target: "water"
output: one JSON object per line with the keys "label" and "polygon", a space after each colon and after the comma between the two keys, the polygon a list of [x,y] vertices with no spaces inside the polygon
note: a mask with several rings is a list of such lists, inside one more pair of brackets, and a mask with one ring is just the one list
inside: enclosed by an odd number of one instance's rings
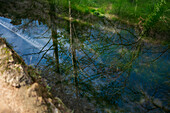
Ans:
{"label": "water", "polygon": [[[29,37],[28,32],[21,29],[22,30],[20,30],[16,28],[20,26],[15,26],[11,24],[10,23],[10,19],[5,18],[1,17],[0,18],[0,24],[1,32],[0,30],[1,37],[4,37],[7,41],[8,42],[13,46],[15,51],[20,55],[23,56],[24,59],[27,64],[36,64],[38,60],[39,61],[42,56],[43,53],[42,53],[37,56],[32,53],[37,53],[41,51],[42,48],[44,48],[44,50],[48,50],[50,46],[52,46],[52,42],[50,40],[50,43],[46,46],[45,46],[49,39],[33,39],[35,38],[37,33],[30,33],[33,35]],[[48,51],[47,54],[48,55],[53,56],[53,51]],[[39,32],[39,35],[43,34],[41,33],[43,32]],[[45,34],[49,37],[50,34]],[[46,27],[42,29],[45,30],[46,30]],[[26,54],[32,54],[34,55],[28,55]],[[41,29],[38,30],[41,31]],[[41,27],[40,25],[39,27]]]}
{"label": "water", "polygon": [[[79,109],[85,112],[94,112],[92,111],[102,112],[165,112],[169,111],[169,67],[170,63],[169,56],[169,47],[166,45],[153,44],[142,41],[133,28],[116,23],[114,27],[106,20],[98,20],[96,25],[96,21],[91,25],[82,25],[78,23],[73,23],[73,33],[76,55],[76,64],[77,68],[76,72],[78,75],[79,95],[81,98],[79,105]],[[16,52],[23,57],[23,58],[28,65],[36,65],[42,56],[44,52],[40,54],[30,54],[33,53],[38,53],[50,39],[52,30],[56,26],[58,26],[58,47],[60,74],[55,75],[55,61],[52,50],[47,53],[49,57],[44,59],[39,66],[44,65],[42,76],[47,79],[48,84],[53,88],[51,90],[55,96],[59,96],[71,109],[76,109],[75,104],[77,101],[75,98],[75,88],[72,61],[72,55],[70,45],[68,21],[64,20],[59,21],[55,20],[51,22],[48,21],[49,14],[43,13],[39,15],[40,13],[31,12],[32,16],[20,18],[22,24],[18,25],[13,25],[9,22],[13,20],[2,17],[0,17],[0,33],[13,47]],[[49,44],[43,49],[45,50],[52,46],[53,40],[51,40]],[[46,22],[40,20],[45,17]],[[62,87],[59,83],[60,79],[61,77]],[[60,93],[62,88],[63,88],[64,93]],[[87,111],[86,105],[91,110]],[[33,10],[38,10],[38,6]],[[35,20],[34,17],[38,17]]]}

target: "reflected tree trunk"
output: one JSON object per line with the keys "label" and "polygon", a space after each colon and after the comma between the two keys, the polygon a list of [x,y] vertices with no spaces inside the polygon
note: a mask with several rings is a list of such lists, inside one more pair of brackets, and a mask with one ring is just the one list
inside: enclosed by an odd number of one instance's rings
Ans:
{"label": "reflected tree trunk", "polygon": [[55,60],[55,72],[57,73],[56,77],[58,78],[60,83],[61,83],[60,86],[60,92],[63,93],[62,76],[61,78],[60,70],[59,57],[59,47],[58,49],[59,41],[58,43],[59,34],[57,33],[58,27],[55,23],[56,19],[56,12],[57,14],[56,9],[56,5],[57,5],[55,0],[49,0],[50,11],[49,12],[50,19],[51,23],[50,21],[51,26],[50,24],[52,34],[51,38],[52,38],[54,50]]}
{"label": "reflected tree trunk", "polygon": [[70,44],[71,48],[72,60],[73,71],[74,79],[76,90],[76,94],[77,100],[79,96],[77,95],[79,95],[78,90],[79,92],[78,85],[78,75],[77,70],[78,70],[77,66],[76,55],[76,45],[74,37],[73,39],[72,30],[72,24],[71,9],[71,1],[69,0],[69,13],[70,27]]}
{"label": "reflected tree trunk", "polygon": [[56,69],[56,73],[60,73],[59,59],[58,48],[58,35],[56,31],[52,30],[52,37],[54,50],[55,57]]}
{"label": "reflected tree trunk", "polygon": [[55,0],[47,0],[49,1],[50,11],[49,10],[50,20],[51,22],[50,23],[51,25],[52,37],[51,36],[53,43],[55,57],[56,69],[56,73],[60,73],[59,59],[58,48],[58,36],[57,29],[57,25],[54,24],[55,20],[56,6],[55,8],[56,3],[55,5]]}

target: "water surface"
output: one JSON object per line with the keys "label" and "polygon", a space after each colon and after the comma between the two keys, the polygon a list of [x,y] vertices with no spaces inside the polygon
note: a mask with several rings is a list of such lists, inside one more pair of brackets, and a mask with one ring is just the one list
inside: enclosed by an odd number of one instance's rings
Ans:
{"label": "water surface", "polygon": [[[27,7],[24,9],[18,9],[17,15],[12,13],[10,10],[5,13],[11,15],[11,19],[0,17],[0,31],[1,37],[6,38],[7,42],[11,44],[16,52],[23,57],[23,58],[28,65],[37,65],[37,62],[42,70],[42,77],[46,78],[51,90],[55,96],[59,96],[70,108],[78,111],[77,106],[84,112],[140,112],[169,112],[169,67],[170,63],[169,56],[169,49],[168,45],[163,45],[144,42],[135,30],[135,28],[125,25],[116,23],[103,19],[94,20],[93,24],[72,23],[73,28],[72,29],[74,41],[73,45],[75,53],[75,60],[72,59],[73,54],[71,50],[72,43],[70,43],[69,30],[69,21],[67,20],[55,18],[45,12],[41,14],[37,13],[43,3],[33,1],[28,4],[30,5],[34,3],[34,2],[40,4],[32,9],[32,15],[29,15],[30,11],[25,15],[19,11],[24,11],[30,9]],[[59,65],[59,72],[56,71],[57,65],[56,67],[55,50],[57,44],[57,50]],[[53,31],[57,33],[57,40],[51,39]],[[78,88],[75,87],[75,73],[77,76]],[[19,24],[11,25],[15,19],[21,22]],[[41,49],[45,51],[50,49],[45,56]],[[77,100],[76,95],[78,91],[79,100]],[[48,4],[45,8],[50,11]],[[43,59],[40,64],[39,62],[43,56]],[[51,18],[50,22],[47,17]],[[18,1],[16,5],[17,8]]]}

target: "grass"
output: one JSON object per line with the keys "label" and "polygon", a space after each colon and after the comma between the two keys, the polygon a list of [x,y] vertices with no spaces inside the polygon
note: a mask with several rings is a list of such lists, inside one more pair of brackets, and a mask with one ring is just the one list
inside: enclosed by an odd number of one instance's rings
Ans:
{"label": "grass", "polygon": [[[140,21],[139,18],[143,18],[145,20],[154,10],[155,5],[162,0],[71,0],[71,6],[73,11],[77,11],[80,12],[79,14],[91,14],[95,15],[99,17],[106,17],[115,21],[122,21],[123,23],[127,23],[133,25],[138,25],[139,21]],[[169,10],[170,5],[170,1],[168,0],[166,0],[165,12],[164,12],[162,17],[161,15],[161,19],[157,22],[153,28],[154,32],[159,32],[157,33],[169,35],[170,17],[170,8]],[[60,6],[68,9],[68,0],[52,0],[50,1],[56,1],[54,2]],[[76,15],[77,12],[74,14],[73,12],[72,16]]]}
{"label": "grass", "polygon": [[[151,13],[153,10],[155,4],[161,1],[162,0],[71,0],[72,8],[85,13],[89,13],[89,12],[93,11],[92,8],[96,9],[101,12],[104,13],[119,15],[121,17],[125,17],[131,19],[133,18],[135,21],[138,17],[142,16],[143,18],[147,17],[147,15]],[[66,7],[68,7],[68,0],[50,0],[59,5]],[[165,0],[167,1],[167,7],[169,7],[170,5],[168,1],[169,0]]]}
{"label": "grass", "polygon": [[[111,14],[119,16],[119,17],[127,19],[133,22],[137,22],[139,17],[141,16],[141,17],[145,18],[152,12],[154,8],[154,4],[158,3],[161,0],[71,0],[72,2],[72,8],[80,11],[86,13],[97,11],[103,14]],[[64,2],[66,3],[68,2]],[[66,5],[68,4],[64,4]]]}
{"label": "grass", "polygon": [[[103,17],[105,14],[114,15],[120,18],[120,20],[125,20],[130,22],[131,23],[137,23],[139,22],[138,18],[140,17],[144,18],[144,19],[148,17],[148,15],[152,13],[154,9],[154,5],[162,0],[71,0],[72,8],[74,10],[84,13],[88,14],[89,13]],[[68,0],[52,0],[50,1],[55,1],[56,4],[58,4],[58,6],[62,6],[68,8]],[[170,11],[168,11],[166,11],[164,16],[169,19],[170,17]],[[167,3],[166,8],[168,10],[168,9],[170,6],[170,1],[166,0]]]}

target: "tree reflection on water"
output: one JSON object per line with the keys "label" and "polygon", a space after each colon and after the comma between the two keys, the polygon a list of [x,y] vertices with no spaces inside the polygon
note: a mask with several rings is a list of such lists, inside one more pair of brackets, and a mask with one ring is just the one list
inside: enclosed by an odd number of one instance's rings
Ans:
{"label": "tree reflection on water", "polygon": [[[26,29],[25,32],[29,32],[28,30],[37,19],[40,24],[48,25],[47,31],[50,31],[51,35],[47,37],[42,36],[37,38],[47,38],[53,41],[53,45],[47,50],[42,50],[38,53],[45,52],[41,59],[46,59],[43,66],[39,61],[37,68],[41,69],[42,77],[46,79],[54,96],[60,97],[66,105],[78,113],[83,112],[165,112],[169,111],[168,103],[169,91],[169,80],[168,76],[169,62],[168,55],[169,57],[169,46],[149,43],[142,40],[142,35],[135,30],[132,26],[125,25],[121,23],[112,21],[106,18],[99,18],[93,15],[77,12],[73,9],[71,14],[71,21],[69,17],[69,11],[67,8],[54,4],[51,0],[45,1],[47,0],[38,1],[40,0],[34,0],[21,2],[20,0],[16,1],[5,0],[1,0],[0,3],[1,10],[0,15],[11,19],[13,25],[19,25],[21,29]],[[52,49],[55,57],[46,55],[46,51],[51,51]],[[37,31],[39,30],[39,25],[36,23]],[[24,23],[21,22],[24,20],[29,20]],[[10,8],[5,6],[8,4]]]}

